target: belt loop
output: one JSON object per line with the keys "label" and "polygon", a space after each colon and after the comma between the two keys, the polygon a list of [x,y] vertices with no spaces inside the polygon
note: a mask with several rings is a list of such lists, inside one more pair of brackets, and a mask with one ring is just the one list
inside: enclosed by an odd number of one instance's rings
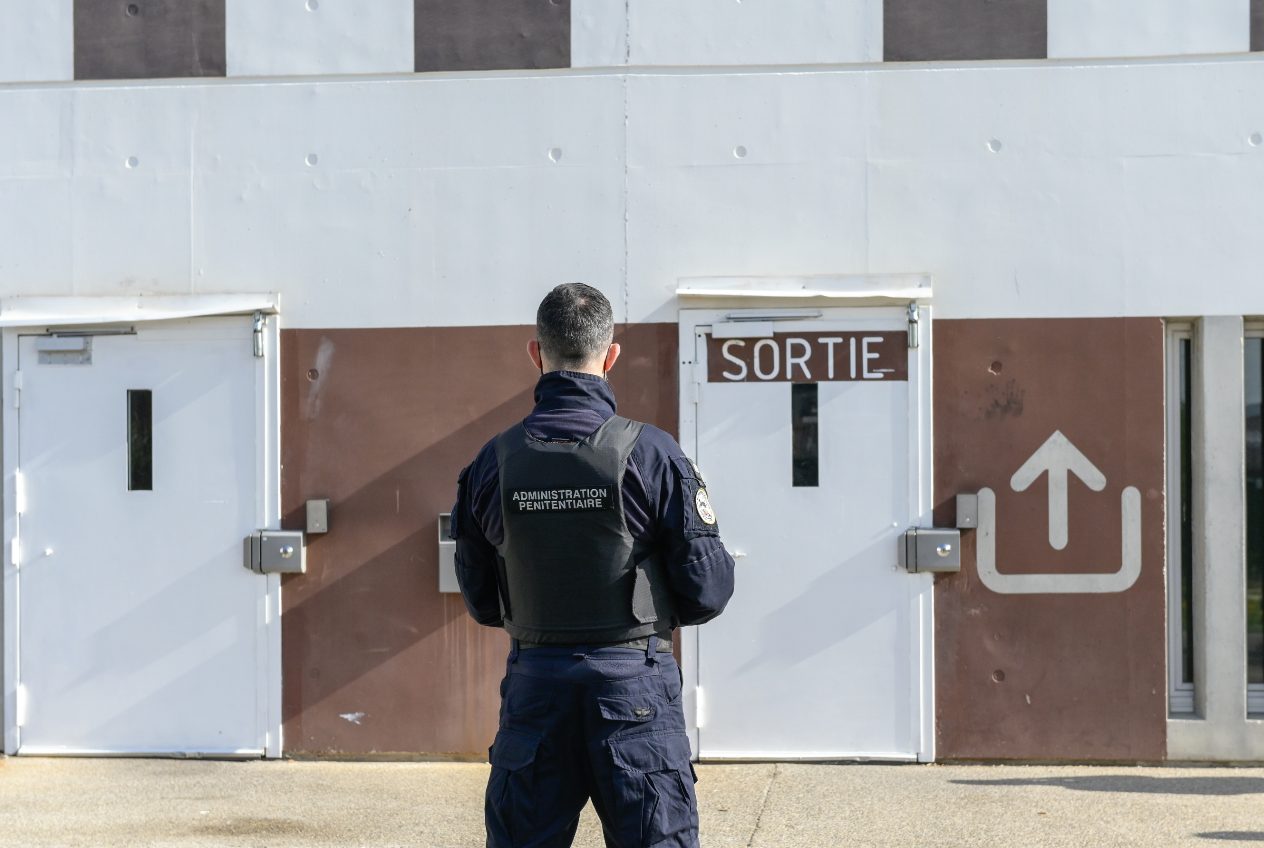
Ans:
{"label": "belt loop", "polygon": [[517,661],[520,647],[518,638],[511,638],[511,650],[507,661],[511,664],[515,664]]}
{"label": "belt loop", "polygon": [[646,657],[646,661],[651,664],[656,664],[657,662],[656,653],[658,640],[656,634],[650,634],[647,640]]}

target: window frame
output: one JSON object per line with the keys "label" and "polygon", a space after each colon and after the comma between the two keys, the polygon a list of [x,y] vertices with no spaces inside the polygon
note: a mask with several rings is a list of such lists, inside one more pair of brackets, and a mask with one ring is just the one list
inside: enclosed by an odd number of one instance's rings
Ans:
{"label": "window frame", "polygon": [[1180,558],[1182,550],[1182,503],[1180,394],[1180,360],[1182,343],[1187,341],[1192,348],[1195,343],[1195,325],[1189,321],[1168,321],[1166,327],[1165,350],[1165,381],[1166,399],[1165,408],[1167,549],[1165,560],[1167,583],[1166,604],[1167,626],[1168,710],[1170,716],[1190,717],[1196,713],[1195,681],[1183,681],[1183,660],[1182,571]]}
{"label": "window frame", "polygon": [[[1264,683],[1247,683],[1247,714],[1252,718],[1258,718],[1264,714]],[[1247,318],[1244,322],[1244,348],[1246,339],[1257,338],[1264,338],[1264,318]],[[1244,512],[1246,507],[1245,488],[1243,495],[1243,506]],[[1245,487],[1245,466],[1243,472],[1243,483]],[[1244,528],[1248,519],[1244,514]],[[1245,667],[1243,671],[1244,676],[1248,673]],[[1246,561],[1243,565],[1245,575]],[[1243,388],[1245,394],[1245,381]]]}

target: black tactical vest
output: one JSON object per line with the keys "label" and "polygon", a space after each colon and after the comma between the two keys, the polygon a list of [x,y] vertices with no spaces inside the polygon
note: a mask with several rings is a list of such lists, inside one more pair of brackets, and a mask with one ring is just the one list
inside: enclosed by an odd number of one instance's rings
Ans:
{"label": "black tactical vest", "polygon": [[621,488],[628,459],[644,425],[614,415],[588,437],[577,442],[545,442],[532,438],[520,423],[501,434],[496,441],[504,535],[498,551],[503,561],[500,590],[504,627],[511,636],[527,642],[555,644],[607,644],[670,632],[673,623],[670,594],[659,558],[632,538],[625,521]]}

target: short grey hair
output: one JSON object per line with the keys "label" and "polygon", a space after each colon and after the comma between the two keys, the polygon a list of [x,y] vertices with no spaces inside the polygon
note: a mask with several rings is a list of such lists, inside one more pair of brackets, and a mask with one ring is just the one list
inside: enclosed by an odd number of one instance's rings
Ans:
{"label": "short grey hair", "polygon": [[562,368],[576,368],[584,365],[605,352],[613,340],[613,312],[610,302],[597,288],[581,283],[567,283],[556,286],[542,301],[537,311],[536,322],[537,338],[543,353],[551,362]]}

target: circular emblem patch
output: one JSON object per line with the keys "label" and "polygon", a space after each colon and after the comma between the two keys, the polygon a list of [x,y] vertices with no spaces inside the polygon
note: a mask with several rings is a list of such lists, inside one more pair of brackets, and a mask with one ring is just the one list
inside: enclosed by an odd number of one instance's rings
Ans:
{"label": "circular emblem patch", "polygon": [[696,510],[700,519],[706,524],[713,525],[716,523],[716,517],[710,503],[706,489],[700,488],[697,493],[695,499]]}

